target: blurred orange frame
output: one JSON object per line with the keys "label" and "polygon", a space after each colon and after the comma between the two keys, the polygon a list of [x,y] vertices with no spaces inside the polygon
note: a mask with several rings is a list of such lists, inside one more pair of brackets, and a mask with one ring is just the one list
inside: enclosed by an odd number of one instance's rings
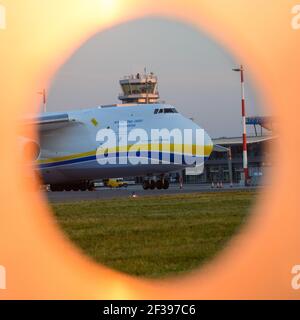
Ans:
{"label": "blurred orange frame", "polygon": [[[0,52],[1,62],[0,79],[1,131],[0,186],[0,264],[6,268],[6,290],[0,289],[0,299],[192,299],[300,299],[300,291],[292,288],[293,267],[300,264],[300,197],[298,184],[300,183],[299,154],[300,135],[299,130],[300,105],[299,101],[300,59],[300,31],[292,28],[292,10],[297,1],[251,0],[162,0],[157,3],[147,0],[62,0],[27,1],[0,0],[5,9],[5,28],[0,28]],[[30,191],[35,187],[24,178],[24,163],[18,156],[18,144],[19,120],[28,112],[37,112],[38,101],[37,90],[49,86],[50,80],[58,69],[78,47],[94,34],[118,24],[148,16],[154,16],[180,20],[206,32],[229,50],[248,70],[254,80],[265,105],[272,108],[272,112],[278,119],[278,141],[272,151],[275,165],[268,179],[271,185],[259,198],[250,221],[222,252],[208,265],[184,277],[161,280],[138,279],[113,271],[90,260],[66,238],[54,220],[50,209],[42,194]],[[37,132],[30,132],[33,138]]]}

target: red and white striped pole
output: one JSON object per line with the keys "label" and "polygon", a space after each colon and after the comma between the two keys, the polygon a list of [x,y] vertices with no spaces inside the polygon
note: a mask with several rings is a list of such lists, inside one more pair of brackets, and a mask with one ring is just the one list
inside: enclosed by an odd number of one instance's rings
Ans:
{"label": "red and white striped pole", "polygon": [[242,114],[243,134],[243,167],[245,179],[245,185],[247,186],[248,181],[249,177],[248,164],[247,145],[247,140],[246,121],[245,101],[245,93],[244,74],[244,69],[243,65],[238,69],[233,69],[233,71],[237,71],[240,72],[241,76],[241,87],[242,107]]}

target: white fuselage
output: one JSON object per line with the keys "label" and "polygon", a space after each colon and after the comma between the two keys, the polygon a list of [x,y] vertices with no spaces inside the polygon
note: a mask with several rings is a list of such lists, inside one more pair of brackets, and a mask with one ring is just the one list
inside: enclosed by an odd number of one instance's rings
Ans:
{"label": "white fuselage", "polygon": [[[108,178],[155,175],[158,175],[181,170],[189,166],[185,163],[177,163],[174,161],[167,163],[160,161],[157,163],[137,164],[125,163],[109,163],[101,166],[97,160],[97,151],[103,142],[96,141],[99,130],[110,129],[117,133],[119,139],[120,138],[119,129],[120,122],[127,122],[127,131],[129,132],[134,129],[141,129],[150,134],[146,141],[140,141],[143,145],[152,143],[150,131],[153,129],[167,129],[169,130],[178,129],[182,130],[189,129],[195,130],[200,128],[197,124],[178,113],[159,111],[165,109],[169,110],[174,107],[162,104],[151,104],[147,105],[135,105],[103,108],[102,107],[78,111],[66,112],[71,120],[67,126],[58,124],[50,127],[44,126],[40,135],[40,142],[41,152],[38,161],[39,166],[43,179],[46,184],[60,184],[86,180],[94,180]],[[203,159],[208,157],[212,149],[212,142],[209,136],[205,132],[204,145],[204,152]],[[61,114],[55,113],[47,113],[46,116],[58,116]],[[121,153],[117,152],[117,157],[121,157]],[[195,144],[194,140],[191,144]]]}

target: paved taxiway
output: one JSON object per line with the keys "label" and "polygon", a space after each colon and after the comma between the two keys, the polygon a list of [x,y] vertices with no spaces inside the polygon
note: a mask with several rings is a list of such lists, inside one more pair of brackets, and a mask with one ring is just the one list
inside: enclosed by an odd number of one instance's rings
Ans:
{"label": "paved taxiway", "polygon": [[134,193],[138,196],[148,196],[191,193],[200,192],[216,192],[233,191],[249,189],[253,189],[253,187],[245,187],[238,185],[234,185],[232,188],[228,185],[224,185],[223,189],[213,189],[208,185],[185,185],[181,190],[177,184],[175,185],[171,185],[168,190],[143,190],[142,185],[137,185],[129,186],[126,188],[115,189],[105,188],[99,188],[94,191],[90,192],[86,191],[87,192],[73,192],[75,191],[67,192],[46,192],[46,196],[48,197],[49,201],[53,203],[60,202],[66,202],[85,201],[107,199],[130,197]]}

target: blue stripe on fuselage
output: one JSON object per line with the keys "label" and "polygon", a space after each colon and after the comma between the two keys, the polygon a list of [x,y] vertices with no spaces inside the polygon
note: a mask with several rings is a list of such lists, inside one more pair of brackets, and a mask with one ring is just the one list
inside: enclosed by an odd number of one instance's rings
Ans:
{"label": "blue stripe on fuselage", "polygon": [[[67,165],[71,164],[82,163],[92,161],[97,159],[97,158],[96,154],[92,156],[82,157],[80,158],[68,160],[61,161],[45,164],[40,164],[39,167],[41,169],[51,168],[54,167]],[[160,163],[164,158],[167,159],[166,156],[170,156],[170,164],[176,164],[175,159],[179,155],[172,153],[171,154],[167,153],[159,152],[158,158],[153,156],[158,152],[154,152],[148,151],[148,158],[149,160],[153,159],[157,160],[159,159]],[[124,157],[128,156],[129,153],[121,153],[117,152],[115,157],[117,158]],[[187,157],[185,155],[181,155],[182,159],[181,160],[183,165],[186,165],[185,157]],[[208,159],[208,157],[204,157],[204,161]]]}

